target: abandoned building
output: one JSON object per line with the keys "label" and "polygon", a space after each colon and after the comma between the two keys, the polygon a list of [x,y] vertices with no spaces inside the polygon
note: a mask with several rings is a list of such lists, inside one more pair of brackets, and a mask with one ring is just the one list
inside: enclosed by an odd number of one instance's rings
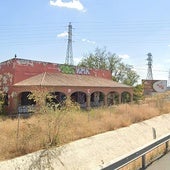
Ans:
{"label": "abandoned building", "polygon": [[112,76],[110,70],[103,70],[84,68],[73,66],[46,62],[29,60],[17,58],[13,58],[11,59],[0,63],[0,89],[5,95],[5,109],[8,114],[19,113],[26,113],[30,107],[37,107],[36,102],[28,97],[34,91],[39,90],[43,91],[42,98],[45,106],[48,103],[47,96],[49,94],[53,95],[52,99],[55,104],[59,104],[63,102],[67,97],[74,101],[78,103],[80,107],[88,109],[92,107],[105,106],[122,103],[123,102],[129,102],[133,100],[133,88],[129,86],[112,81]]}

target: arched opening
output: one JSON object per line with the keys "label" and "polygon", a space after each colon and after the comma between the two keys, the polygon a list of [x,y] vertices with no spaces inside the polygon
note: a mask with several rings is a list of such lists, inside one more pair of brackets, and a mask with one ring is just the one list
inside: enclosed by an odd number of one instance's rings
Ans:
{"label": "arched opening", "polygon": [[32,93],[29,91],[24,91],[26,92],[21,92],[19,96],[20,96],[20,105],[18,107],[18,113],[23,114],[31,113],[34,112],[34,106],[36,105],[36,101],[33,99],[32,99],[29,97]]}
{"label": "arched opening", "polygon": [[21,95],[21,106],[24,106],[35,105],[36,103],[34,99],[30,99],[29,97],[32,93],[28,91],[24,92],[22,92]]}
{"label": "arched opening", "polygon": [[64,93],[60,92],[51,92],[47,95],[46,99],[46,103],[48,106],[53,108],[54,110],[58,108],[59,110],[63,105],[64,107],[64,102],[66,99],[66,95]]}
{"label": "arched opening", "polygon": [[122,103],[126,103],[131,102],[131,94],[128,92],[123,92],[121,95],[121,101]]}
{"label": "arched opening", "polygon": [[71,100],[74,102],[78,103],[79,104],[81,108],[85,108],[86,106],[87,97],[86,99],[86,93],[79,91],[78,92],[74,92],[71,96]]}
{"label": "arched opening", "polygon": [[98,91],[94,92],[91,94],[91,107],[97,107],[105,105],[104,104],[104,94],[102,92]]}
{"label": "arched opening", "polygon": [[113,105],[119,104],[119,93],[117,92],[113,92],[115,91],[111,92],[108,94],[107,101],[108,106]]}

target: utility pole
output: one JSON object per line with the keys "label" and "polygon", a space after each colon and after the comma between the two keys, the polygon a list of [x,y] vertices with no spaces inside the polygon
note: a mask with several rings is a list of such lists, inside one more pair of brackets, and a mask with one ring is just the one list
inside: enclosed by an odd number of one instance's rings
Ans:
{"label": "utility pole", "polygon": [[152,54],[150,53],[147,54],[148,58],[147,59],[148,62],[147,66],[148,64],[147,78],[145,79],[149,80],[153,80],[152,69]]}
{"label": "utility pole", "polygon": [[72,44],[72,28],[71,21],[68,26],[68,40],[67,49],[65,63],[66,64],[70,65],[74,65],[73,59]]}

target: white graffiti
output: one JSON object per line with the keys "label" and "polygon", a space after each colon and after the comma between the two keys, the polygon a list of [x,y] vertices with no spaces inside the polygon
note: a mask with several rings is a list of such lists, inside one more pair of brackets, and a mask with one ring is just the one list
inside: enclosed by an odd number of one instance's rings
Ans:
{"label": "white graffiti", "polygon": [[85,68],[76,68],[76,73],[79,74],[89,75],[90,74],[89,69]]}

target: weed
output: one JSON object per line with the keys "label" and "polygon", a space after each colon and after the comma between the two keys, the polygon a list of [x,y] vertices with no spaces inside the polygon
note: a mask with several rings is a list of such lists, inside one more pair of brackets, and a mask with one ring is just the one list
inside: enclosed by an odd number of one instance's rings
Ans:
{"label": "weed", "polygon": [[[2,142],[0,144],[0,160],[10,159],[17,156],[22,155],[42,149],[48,149],[54,146],[60,146],[75,140],[112,130],[128,126],[133,123],[135,123],[151,118],[158,115],[170,112],[170,101],[166,100],[163,100],[163,96],[159,97],[154,97],[148,98],[140,104],[125,104],[119,105],[115,107],[112,106],[107,108],[100,108],[89,111],[80,110],[77,104],[71,102],[67,99],[65,107],[59,110],[54,110],[50,108],[45,105],[39,110],[31,117],[27,119],[20,119],[18,138],[17,137],[17,131],[18,119],[0,118],[0,130],[1,132],[0,139]],[[161,102],[159,105],[158,102],[161,98]]]}

